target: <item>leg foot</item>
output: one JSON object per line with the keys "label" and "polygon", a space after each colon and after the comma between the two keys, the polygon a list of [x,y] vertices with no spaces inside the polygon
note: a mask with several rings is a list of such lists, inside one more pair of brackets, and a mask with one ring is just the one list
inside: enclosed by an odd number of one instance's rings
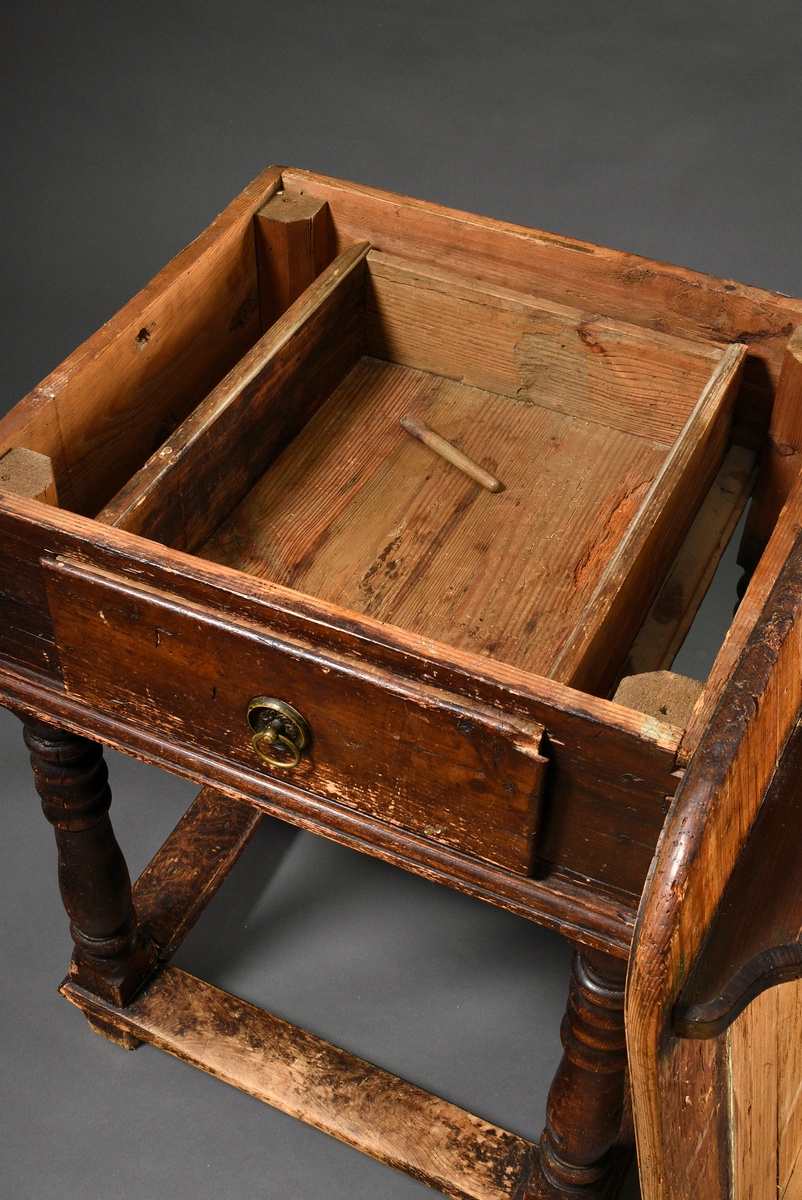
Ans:
{"label": "leg foot", "polygon": [[118,1006],[124,1006],[152,971],[156,962],[151,946],[141,937],[133,908],[130,877],[108,816],[111,798],[101,747],[85,738],[37,722],[26,723],[25,736],[45,817],[52,823],[57,841],[59,881],[63,904],[71,922],[71,932],[75,946],[71,974],[73,982]]}

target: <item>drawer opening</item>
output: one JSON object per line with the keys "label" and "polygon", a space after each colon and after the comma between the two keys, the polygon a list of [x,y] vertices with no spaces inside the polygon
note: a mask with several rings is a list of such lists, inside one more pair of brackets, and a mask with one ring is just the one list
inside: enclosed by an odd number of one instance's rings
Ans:
{"label": "drawer opening", "polygon": [[[633,640],[722,463],[745,349],[692,343],[464,279],[353,243],[329,265],[99,515],[106,522],[431,639],[605,696],[614,685]],[[501,483],[495,492],[407,432],[409,422],[420,423]]]}

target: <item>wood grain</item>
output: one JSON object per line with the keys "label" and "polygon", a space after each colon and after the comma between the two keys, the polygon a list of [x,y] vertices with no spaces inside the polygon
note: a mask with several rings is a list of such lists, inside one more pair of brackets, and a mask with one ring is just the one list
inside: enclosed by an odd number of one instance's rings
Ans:
{"label": "wood grain", "polygon": [[[798,667],[802,650],[802,535],[798,535],[691,765],[677,793],[661,838],[641,906],[628,988],[628,1041],[643,1191],[647,1200],[692,1198],[700,1194],[700,1180],[687,1177],[687,1143],[683,1141],[676,1123],[683,1104],[677,1083],[676,1061],[686,1055],[671,1029],[670,1014],[743,849],[783,749],[802,708],[802,681]],[[711,1197],[727,1193],[726,1167],[719,1152],[710,1147],[704,1167]],[[701,1052],[690,1096],[706,1086],[702,1071],[708,1070],[710,1049]],[[711,1049],[716,1040],[699,1043]]]}
{"label": "wood grain", "polygon": [[749,355],[735,416],[736,440],[756,448],[763,441],[785,346],[796,325],[802,321],[802,301],[566,237],[483,218],[420,201],[294,169],[283,170],[285,186],[305,188],[329,202],[334,235],[339,246],[358,236],[367,238],[379,251],[415,259],[485,283],[490,283],[661,332],[693,340],[748,343]]}
{"label": "wood grain", "polygon": [[[355,659],[542,724],[549,735],[549,771],[537,847],[538,873],[548,880],[556,869],[594,880],[620,898],[621,919],[612,923],[626,929],[632,902],[640,893],[670,798],[676,789],[675,765],[678,731],[646,716],[490,660],[432,644],[403,631],[288,590],[67,513],[23,500],[0,497],[0,531],[11,557],[0,561],[0,603],[9,623],[0,622],[0,633],[7,655],[1,681],[9,696],[36,695],[56,711],[65,712],[40,559],[63,553],[170,593],[177,588],[188,601],[215,608],[222,622],[246,620],[281,637],[297,638]],[[188,747],[161,746],[152,738],[146,753],[162,762],[171,761],[203,785],[225,782],[225,788],[249,792],[247,778],[226,763],[198,763]],[[302,797],[271,784],[273,811],[303,813],[310,820],[314,810]],[[120,721],[113,723],[115,741],[144,746],[143,734],[127,731]],[[23,679],[13,664],[46,672],[40,684]],[[324,817],[337,829],[347,823],[344,813],[331,806]],[[580,941],[587,922],[595,919],[584,910],[578,923]],[[468,867],[462,862],[447,869],[459,877]],[[84,708],[80,720],[95,720]],[[542,891],[548,905],[548,884]]]}
{"label": "wood grain", "polygon": [[802,980],[783,985],[776,990],[777,1014],[776,1032],[778,1049],[778,1182],[779,1200],[798,1200],[802,1193],[802,1027]]}
{"label": "wood grain", "polygon": [[755,453],[746,447],[732,446],[729,451],[676,556],[628,653],[623,670],[625,675],[670,668],[691,626],[749,497],[755,478]]}
{"label": "wood grain", "polygon": [[729,1080],[729,1103],[731,1116],[732,1200],[767,1200],[778,1197],[778,1079],[780,1048],[777,1036],[778,1003],[776,990],[758,997],[728,1030]]}
{"label": "wood grain", "polygon": [[643,437],[668,446],[675,441],[721,355],[719,347],[693,343],[609,320],[598,315],[532,298],[528,293],[477,284],[429,265],[413,264],[373,251],[369,254],[366,352],[376,357],[449,377],[480,388]]}
{"label": "wood grain", "polygon": [[361,353],[364,312],[364,257],[368,248],[366,243],[348,248],[307,290],[301,300],[260,339],[100,513],[98,519],[182,549],[191,549],[207,539],[272,460],[305,424]]}
{"label": "wood grain", "polygon": [[262,329],[267,330],[290,306],[324,269],[330,261],[328,204],[301,190],[292,190],[281,187],[273,194],[254,216],[255,243]]}
{"label": "wood grain", "polygon": [[149,988],[123,1011],[110,1011],[90,995],[66,983],[62,993],[89,1015],[104,1016],[142,1039],[236,1087],[459,1200],[513,1200],[524,1188],[532,1200],[558,1200],[558,1194],[539,1177],[537,1149],[531,1143],[472,1115],[288,1023],[175,968],[167,966]]}
{"label": "wood grain", "polygon": [[134,904],[143,933],[153,944],[159,958],[169,959],[194,926],[260,825],[264,815],[245,802],[235,800],[209,788],[204,788],[193,802],[176,827],[139,877],[133,889]]}
{"label": "wood grain", "polygon": [[[547,759],[540,754],[544,728],[420,684],[412,687],[393,675],[318,651],[311,643],[279,639],[254,625],[223,623],[213,611],[106,573],[91,572],[73,563],[59,563],[49,571],[49,594],[64,682],[73,695],[104,711],[127,711],[129,720],[171,739],[191,743],[197,752],[225,758],[255,777],[252,789],[267,775],[309,792],[513,870],[527,874],[531,867]],[[298,708],[312,728],[312,741],[295,770],[270,769],[253,749],[245,712],[250,698],[272,694]]]}
{"label": "wood grain", "polygon": [[178,255],[156,278],[50,375],[0,423],[0,454],[11,445],[23,445],[51,457],[61,504],[84,514],[96,513],[259,337],[258,295],[252,215],[279,185],[280,171],[272,168],[252,183],[199,238]]}
{"label": "wood grain", "polygon": [[728,437],[731,411],[743,364],[745,347],[736,344],[726,349],[681,434],[641,502],[637,512],[613,554],[604,565],[594,590],[550,674],[586,691],[606,693],[613,684],[627,649],[719,468]]}

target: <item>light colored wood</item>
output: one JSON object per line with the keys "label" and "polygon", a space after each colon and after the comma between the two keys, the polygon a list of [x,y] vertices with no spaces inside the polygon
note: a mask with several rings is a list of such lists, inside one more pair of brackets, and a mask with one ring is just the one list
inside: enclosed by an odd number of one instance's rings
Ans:
{"label": "light colored wood", "polygon": [[802,301],[570,238],[488,219],[294,169],[284,169],[285,186],[308,189],[329,202],[334,233],[339,244],[363,236],[382,251],[441,266],[461,275],[514,289],[650,329],[705,342],[749,342],[751,364],[744,382],[744,399],[737,416],[739,437],[754,447],[763,439],[763,419],[767,419],[785,345],[794,327],[802,321]]}
{"label": "light colored wood", "polygon": [[440,456],[491,492],[499,492],[503,490],[503,484],[496,478],[412,415],[406,415],[401,418],[400,423],[403,429],[429,449]]}
{"label": "light colored wood", "polygon": [[[295,305],[244,356],[99,514],[98,520],[188,549],[209,534],[253,483],[305,419],[326,398],[321,382],[321,366],[333,354],[336,383],[361,351],[363,285],[359,275],[369,245],[355,243],[328,267]],[[227,470],[220,471],[221,453],[227,459]],[[311,388],[311,399],[303,399]]]}
{"label": "light colored wood", "polygon": [[87,514],[95,514],[210,389],[219,381],[259,336],[258,296],[252,215],[280,183],[280,171],[274,168],[261,174],[200,237],[177,256],[147,286],[50,375],[0,423],[0,454],[11,445],[22,444],[51,457],[62,506]]}
{"label": "light colored wood", "polygon": [[286,311],[327,265],[330,259],[328,228],[329,223],[328,204],[302,189],[294,190],[281,187],[255,215],[255,229],[262,329],[266,329]]}
{"label": "light colored wood", "polygon": [[795,541],[802,518],[802,479],[798,478],[737,610],[687,728],[679,750],[678,761],[682,766],[687,765],[698,747],[749,637]]}
{"label": "light colored wood", "polygon": [[48,456],[17,446],[7,451],[0,459],[0,489],[58,507],[58,498],[51,460]]}
{"label": "light colored wood", "polygon": [[699,681],[665,670],[627,676],[622,679],[613,697],[615,702],[642,711],[679,728],[684,728],[694,707],[703,686]]}
{"label": "light colored wood", "polygon": [[728,435],[729,421],[747,347],[732,345],[724,352],[700,399],[688,419],[681,434],[644,497],[636,515],[611,558],[605,564],[594,589],[550,673],[573,686],[590,691],[600,690],[605,679],[610,685],[623,652],[652,601],[662,575],[661,564],[670,563],[720,465]]}
{"label": "light colored wood", "polygon": [[802,979],[782,986],[776,990],[777,1010],[776,1030],[778,1050],[778,1166],[779,1200],[801,1200],[802,1196]]}
{"label": "light colored wood", "polygon": [[721,350],[619,323],[599,316],[487,284],[480,285],[429,265],[410,264],[373,251],[369,257],[366,351],[373,356],[460,380],[471,385],[631,433],[668,445],[675,441],[720,357]]}
{"label": "light colored wood", "polygon": [[[526,1140],[484,1121],[288,1023],[175,968],[167,966],[153,983],[124,1010],[100,1009],[99,1013],[154,1045],[269,1104],[460,1200],[511,1200],[537,1168],[537,1149]],[[91,1016],[99,1010],[99,1001],[67,982],[62,994]],[[534,1200],[551,1194],[534,1175],[527,1193]]]}
{"label": "light colored wood", "polygon": [[[665,456],[663,449],[644,439],[403,367],[363,359],[202,552],[209,558],[428,637],[546,675],[606,562],[626,532]],[[472,458],[504,476],[504,492],[489,494],[403,434],[398,420],[412,409]]]}
{"label": "light colored wood", "polygon": [[624,670],[628,674],[669,669],[687,634],[715,573],[719,562],[748,500],[754,481],[755,452],[744,447],[734,445],[729,451],[668,573],[630,650]]}
{"label": "light colored wood", "polygon": [[[695,757],[677,793],[663,831],[641,905],[630,970],[627,1006],[628,1043],[643,1200],[694,1200],[701,1194],[707,1200],[727,1194],[728,1181],[721,1157],[719,1136],[709,1156],[710,1181],[707,1192],[686,1175],[687,1144],[678,1136],[677,1115],[685,1104],[677,1084],[677,1057],[690,1053],[675,1036],[670,1017],[689,967],[698,952],[752,826],[770,780],[802,706],[802,535],[797,537],[776,586],[760,615],[760,635],[747,644]],[[690,1097],[708,1087],[703,1060],[691,1082]],[[719,1039],[709,1039],[700,1055],[711,1054]]]}
{"label": "light colored wood", "polygon": [[774,1200],[778,1193],[778,1095],[779,1053],[777,1020],[778,1014],[777,991],[773,989],[755,999],[728,1030],[730,1137],[732,1160],[732,1200]]}

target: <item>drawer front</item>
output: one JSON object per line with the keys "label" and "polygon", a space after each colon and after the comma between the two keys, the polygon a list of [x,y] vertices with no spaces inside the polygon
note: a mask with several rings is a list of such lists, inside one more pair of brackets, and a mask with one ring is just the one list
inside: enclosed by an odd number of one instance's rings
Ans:
{"label": "drawer front", "polygon": [[[225,613],[76,562],[60,560],[46,564],[47,588],[58,653],[66,691],[94,708],[193,749],[210,763],[222,759],[252,774],[255,784],[298,789],[523,874],[531,868],[546,762],[542,754],[543,727],[342,656],[317,652],[312,645],[276,636],[254,624],[227,619]],[[308,723],[310,736],[294,768],[266,763],[259,751],[289,761],[292,756],[274,752],[255,736],[246,716],[251,699],[272,696],[296,709]]]}

